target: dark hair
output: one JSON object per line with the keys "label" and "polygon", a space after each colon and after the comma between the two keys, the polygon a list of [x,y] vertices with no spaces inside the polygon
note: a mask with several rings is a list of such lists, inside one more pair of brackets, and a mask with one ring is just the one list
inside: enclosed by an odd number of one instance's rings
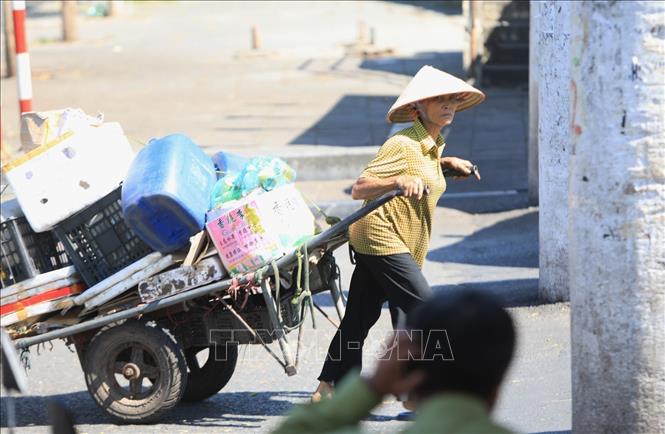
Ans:
{"label": "dark hair", "polygon": [[407,318],[407,329],[414,331],[421,331],[423,354],[410,364],[410,368],[426,371],[426,378],[415,392],[422,397],[443,391],[455,391],[469,393],[486,399],[500,384],[506,372],[513,354],[515,343],[515,332],[512,319],[509,314],[495,297],[489,294],[471,290],[439,292],[410,313]]}

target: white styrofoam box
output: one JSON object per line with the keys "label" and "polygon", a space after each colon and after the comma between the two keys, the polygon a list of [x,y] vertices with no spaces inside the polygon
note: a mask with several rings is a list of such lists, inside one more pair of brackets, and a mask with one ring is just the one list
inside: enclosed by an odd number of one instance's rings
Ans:
{"label": "white styrofoam box", "polygon": [[124,180],[134,156],[133,150],[118,123],[107,123],[97,127],[85,127],[66,134],[57,140],[39,147],[4,166],[3,169],[26,218],[35,232],[42,232],[50,229],[58,223],[101,198],[113,190]]}

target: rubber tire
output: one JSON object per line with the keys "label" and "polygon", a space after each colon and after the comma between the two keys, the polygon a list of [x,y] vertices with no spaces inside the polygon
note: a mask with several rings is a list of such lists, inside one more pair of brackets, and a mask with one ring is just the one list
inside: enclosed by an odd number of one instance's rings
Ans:
{"label": "rubber tire", "polygon": [[[188,373],[187,384],[182,400],[184,402],[196,402],[204,400],[218,393],[228,382],[234,373],[238,357],[238,345],[231,345],[227,346],[227,355],[226,360],[215,360],[214,353],[214,345],[209,347],[209,355],[204,365],[195,371],[190,369]],[[206,348],[189,348],[185,350],[186,359],[189,363],[191,355],[201,351]],[[191,367],[188,362],[188,367]]]}
{"label": "rubber tire", "polygon": [[[84,370],[86,384],[89,392],[99,407],[119,423],[153,423],[178,404],[186,388],[187,374],[187,367],[183,351],[175,339],[167,330],[137,321],[132,321],[104,330],[94,337],[86,351]],[[146,398],[137,400],[125,397],[110,388],[109,375],[105,368],[109,362],[108,358],[119,345],[124,345],[128,343],[136,342],[151,350],[155,356],[154,360],[159,371],[159,377],[156,390]]]}

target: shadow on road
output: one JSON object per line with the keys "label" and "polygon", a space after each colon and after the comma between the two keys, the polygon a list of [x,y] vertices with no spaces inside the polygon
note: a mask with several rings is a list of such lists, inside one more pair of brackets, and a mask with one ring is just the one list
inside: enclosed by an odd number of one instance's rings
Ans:
{"label": "shadow on road", "polygon": [[484,196],[480,194],[464,196],[465,195],[457,195],[446,192],[437,203],[437,206],[441,207],[454,209],[472,214],[481,214],[494,213],[527,208],[529,205],[528,200],[528,196],[526,192],[519,191],[513,194],[510,193]]}
{"label": "shadow on road", "polygon": [[[313,299],[316,304],[320,307],[334,307],[335,305],[331,296],[329,292],[325,292],[314,295]],[[340,321],[336,313],[332,313],[331,317],[335,321]],[[344,295],[348,298],[348,288],[343,288]]]}
{"label": "shadow on road", "polygon": [[459,51],[453,52],[420,52],[410,57],[384,56],[376,58],[368,57],[363,60],[360,67],[362,69],[385,72],[410,76],[414,76],[424,65],[429,65],[445,71],[457,76],[464,76],[463,61],[463,53]]}
{"label": "shadow on road", "polygon": [[490,281],[470,282],[454,285],[440,285],[432,288],[433,292],[444,291],[448,292],[452,291],[476,290],[490,293],[498,297],[501,301],[504,307],[513,307],[530,306],[540,304],[538,298],[538,279],[534,278],[532,279],[517,279]]}
{"label": "shadow on road", "polygon": [[[226,427],[259,428],[265,420],[265,416],[280,416],[288,412],[293,406],[295,401],[300,401],[309,397],[311,393],[295,391],[274,391],[270,392],[244,392],[220,393],[205,401],[194,403],[182,403],[161,419],[158,424],[174,424],[207,427]],[[41,427],[49,425],[48,404],[51,400],[56,400],[72,411],[76,425],[95,425],[116,424],[113,420],[99,409],[86,391],[47,396],[26,396],[10,398],[4,397],[0,398],[0,405],[2,409],[2,420],[0,427],[7,428],[6,406],[9,399],[14,399],[16,411],[16,422],[18,427]],[[144,426],[136,425],[140,433]]]}
{"label": "shadow on road", "polygon": [[288,412],[293,406],[295,401],[300,401],[310,397],[310,393],[302,391],[241,392],[234,392],[226,393],[222,392],[207,400],[195,403],[182,403],[172,412],[165,417],[160,423],[176,423],[182,425],[218,427],[226,427],[241,426],[245,428],[252,428],[251,423],[257,423],[254,427],[259,428],[261,423],[265,420],[265,416],[281,416]]}
{"label": "shadow on road", "polygon": [[552,431],[536,432],[530,434],[571,434],[572,431],[570,430],[563,430],[559,431]]}
{"label": "shadow on road", "polygon": [[[386,114],[398,95],[346,94],[326,113],[306,130],[290,142],[291,145],[309,144],[347,147],[362,146],[378,146],[384,143],[389,134],[391,126],[385,119]],[[349,75],[379,81],[391,80],[389,73],[412,76],[424,65],[431,65],[458,75],[463,75],[462,52],[421,52],[409,57],[390,56],[374,57],[367,57],[362,60],[358,71],[348,71],[333,65],[327,73],[333,73],[337,76]],[[306,69],[305,63],[298,69]],[[373,74],[377,78],[370,78]]]}
{"label": "shadow on road", "polygon": [[61,7],[53,7],[53,2],[49,1],[33,1],[35,0],[26,2],[26,15],[32,19],[37,18],[44,18],[60,16],[61,14]]}
{"label": "shadow on road", "polygon": [[429,252],[427,258],[431,261],[446,263],[456,263],[505,267],[538,268],[538,212],[535,210],[526,214],[516,217],[501,221],[491,226],[480,230],[451,245],[433,250]]}
{"label": "shadow on road", "polygon": [[448,15],[461,15],[463,11],[462,8],[462,1],[457,0],[439,1],[422,1],[390,0],[388,2],[394,3],[408,5]]}
{"label": "shadow on road", "polygon": [[390,126],[385,120],[385,115],[396,97],[392,95],[344,95],[329,111],[314,124],[293,140],[289,144],[309,144],[347,147],[381,145],[389,134]]}

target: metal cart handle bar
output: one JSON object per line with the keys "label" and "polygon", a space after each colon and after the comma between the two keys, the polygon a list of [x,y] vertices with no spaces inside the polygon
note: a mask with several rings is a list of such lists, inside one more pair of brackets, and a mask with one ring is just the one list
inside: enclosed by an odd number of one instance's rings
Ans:
{"label": "metal cart handle bar", "polygon": [[454,169],[449,168],[443,169],[443,174],[445,178],[458,177],[464,177],[474,175],[476,175],[478,171],[478,166],[473,164],[470,168],[471,172],[469,175],[465,175],[467,174],[461,172]]}

